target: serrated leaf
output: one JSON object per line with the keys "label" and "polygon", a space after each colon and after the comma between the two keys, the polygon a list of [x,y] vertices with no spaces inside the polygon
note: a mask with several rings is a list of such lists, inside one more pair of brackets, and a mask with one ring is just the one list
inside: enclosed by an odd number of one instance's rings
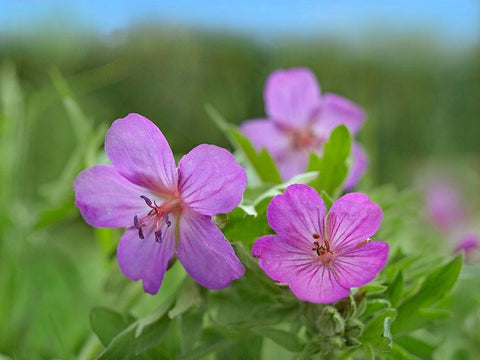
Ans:
{"label": "serrated leaf", "polygon": [[134,321],[133,317],[119,313],[111,309],[104,307],[97,307],[92,309],[90,316],[90,322],[92,329],[105,347],[112,341],[112,339],[130,325]]}
{"label": "serrated leaf", "polygon": [[369,294],[376,294],[381,293],[387,290],[387,286],[376,284],[369,284],[359,288],[359,291],[366,291],[368,295]]}
{"label": "serrated leaf", "polygon": [[365,309],[362,315],[362,316],[366,316],[365,317],[380,311],[385,310],[391,307],[391,303],[387,300],[383,299],[373,299],[367,301]]}
{"label": "serrated leaf", "polygon": [[319,171],[319,177],[310,184],[315,188],[320,193],[324,191],[333,198],[337,197],[342,185],[348,174],[348,167],[347,163],[351,149],[351,137],[347,128],[343,124],[334,129],[329,138],[325,143],[323,147],[323,154],[321,158],[315,154],[311,154],[308,167],[308,171]]}
{"label": "serrated leaf", "polygon": [[434,351],[436,350],[437,346],[428,343],[416,337],[410,336],[403,336],[396,339],[396,347],[398,343],[402,347],[409,352],[414,354],[424,359],[431,359]]}
{"label": "serrated leaf", "polygon": [[271,328],[257,328],[252,330],[259,335],[266,337],[270,339],[279,345],[283,347],[291,352],[300,352],[303,347],[299,339],[296,334],[282,330]]}

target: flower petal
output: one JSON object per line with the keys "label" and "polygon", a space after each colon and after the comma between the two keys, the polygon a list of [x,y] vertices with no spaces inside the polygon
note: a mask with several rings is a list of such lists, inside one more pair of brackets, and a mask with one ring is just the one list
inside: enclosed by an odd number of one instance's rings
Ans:
{"label": "flower petal", "polygon": [[321,104],[320,89],[314,74],[310,70],[303,68],[295,68],[287,70],[277,70],[270,75],[267,80],[264,93],[266,112],[271,119],[287,127],[300,128],[308,124],[314,115],[319,109]]}
{"label": "flower petal", "polygon": [[326,304],[335,302],[349,295],[350,289],[340,285],[332,268],[328,266],[313,263],[309,266],[304,268],[297,275],[290,283],[290,287],[292,291],[299,299],[315,303],[321,303]]}
{"label": "flower petal", "polygon": [[181,159],[178,166],[179,178],[179,192],[185,204],[191,209],[202,214],[212,216],[221,213],[227,213],[234,209],[240,202],[247,183],[247,179],[245,171],[236,161],[232,154],[222,148],[212,145],[203,144],[198,146],[192,150]]}
{"label": "flower petal", "polygon": [[252,255],[259,258],[259,265],[269,277],[276,281],[289,283],[292,292],[301,300],[317,303],[330,303],[343,298],[349,294],[349,290],[338,283],[333,270],[326,266],[318,262],[318,258],[310,248],[305,249],[301,244],[297,244],[285,241],[285,239],[275,235],[268,235],[260,238],[256,241],[252,249]]}
{"label": "flower petal", "polygon": [[326,209],[325,205],[322,199],[314,189],[308,186],[299,184],[288,186],[283,195],[278,195],[273,198],[267,209],[267,217],[269,224],[276,233],[281,237],[292,244],[299,243],[306,249],[311,250],[314,241],[313,234],[318,234],[321,240],[324,238],[324,228]]}
{"label": "flower petal", "polygon": [[278,282],[290,282],[293,277],[295,277],[299,269],[304,267],[310,263],[316,261],[316,257],[314,252],[302,245],[303,243],[288,242],[277,235],[267,235],[257,239],[252,248],[252,255],[259,258],[259,265],[269,277]]}
{"label": "flower petal", "polygon": [[362,147],[355,141],[352,147],[352,152],[353,162],[349,173],[345,182],[344,188],[347,191],[355,187],[363,174],[366,170],[368,166],[368,159]]}
{"label": "flower petal", "polygon": [[295,176],[306,172],[307,166],[309,159],[309,154],[307,151],[297,150],[292,149],[289,151],[284,153],[284,155],[276,159],[279,170],[282,177],[283,181],[287,181]]}
{"label": "flower petal", "polygon": [[168,262],[172,258],[175,248],[175,235],[176,219],[172,217],[169,219],[172,223],[170,227],[164,226],[162,230],[162,241],[159,243],[155,241],[155,236],[153,230],[147,231],[144,234],[145,238],[140,240],[137,229],[131,228],[127,229],[121,239],[117,251],[117,257],[120,268],[125,276],[134,281],[142,279],[144,291],[153,295],[157,293],[160,287],[168,266]]}
{"label": "flower petal", "polygon": [[370,241],[363,245],[351,248],[344,252],[339,254],[334,260],[334,267],[340,284],[345,287],[358,287],[366,284],[375,278],[375,277],[385,265],[387,261],[389,247],[387,243],[380,241]]}
{"label": "flower petal", "polygon": [[240,127],[242,133],[247,136],[257,150],[264,148],[275,158],[281,157],[290,150],[291,145],[291,141],[287,134],[276,125],[274,121],[263,119],[255,119],[244,122]]}
{"label": "flower petal", "polygon": [[155,124],[146,118],[138,114],[129,114],[127,117],[116,120],[107,132],[105,140],[105,150],[110,160],[120,174],[135,184],[145,187],[159,193],[170,193],[176,190],[177,179],[177,175],[174,158],[171,150],[163,134]]}
{"label": "flower petal", "polygon": [[347,127],[352,134],[356,134],[359,130],[363,123],[365,118],[365,113],[363,109],[349,100],[339,95],[328,93],[323,96],[321,109],[317,118],[318,120],[315,124],[315,133],[326,138],[337,126],[344,125]]}
{"label": "flower petal", "polygon": [[89,224],[96,227],[110,227],[112,228],[123,227],[133,226],[133,218],[135,214],[141,215],[145,210],[145,203],[139,196],[144,195],[149,196],[149,191],[145,189],[133,184],[119,174],[113,166],[105,165],[97,165],[84,170],[76,177],[73,186],[75,193],[75,204],[80,210],[85,221]]}
{"label": "flower petal", "polygon": [[198,214],[187,210],[180,216],[179,223],[179,231],[180,237],[177,251],[178,257],[185,269],[193,279],[203,286],[212,289],[220,289],[229,286],[233,280],[241,278],[244,274],[245,270],[242,264],[235,254],[231,245],[225,238],[222,233],[208,216]]}
{"label": "flower petal", "polygon": [[330,247],[334,249],[334,252],[338,252],[347,247],[355,247],[375,234],[380,226],[382,215],[382,209],[375,203],[371,202],[366,195],[358,193],[350,193],[343,196],[333,204],[327,216],[327,237],[330,242]]}

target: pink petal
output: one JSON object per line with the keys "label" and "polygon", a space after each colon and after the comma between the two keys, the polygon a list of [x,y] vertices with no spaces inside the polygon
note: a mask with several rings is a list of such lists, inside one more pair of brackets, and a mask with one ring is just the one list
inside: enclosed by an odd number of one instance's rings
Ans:
{"label": "pink petal", "polygon": [[319,109],[321,104],[320,89],[314,74],[310,70],[303,68],[295,68],[286,70],[278,70],[272,73],[267,80],[264,95],[266,111],[269,117],[275,121],[288,127],[297,128],[306,126],[312,119],[315,113]]}
{"label": "pink petal", "polygon": [[240,202],[247,182],[246,174],[244,170],[236,161],[232,154],[222,148],[212,145],[203,144],[198,146],[192,150],[180,160],[178,167],[179,177],[179,192],[185,204],[191,209],[202,214],[212,216],[221,213],[227,213],[234,209]]}
{"label": "pink petal", "polygon": [[259,119],[245,121],[240,127],[242,133],[247,136],[257,150],[264,148],[275,158],[279,158],[289,151],[291,146],[291,141],[286,132],[282,130],[271,120]]}
{"label": "pink petal", "polygon": [[304,268],[297,275],[290,283],[290,287],[292,291],[299,299],[315,303],[322,303],[326,304],[335,302],[349,295],[350,290],[339,283],[332,268],[326,265],[321,265],[313,263],[309,266]]}
{"label": "pink petal", "polygon": [[307,166],[309,159],[309,151],[297,150],[292,149],[289,151],[284,153],[284,155],[276,159],[277,165],[283,180],[283,181],[287,181],[295,176],[306,172]]}
{"label": "pink petal", "polygon": [[299,184],[289,186],[285,191],[284,194],[275,196],[269,205],[267,211],[267,218],[270,225],[274,231],[284,239],[292,244],[299,243],[307,249],[311,248],[315,240],[312,235],[317,233],[322,240],[324,237],[324,227],[326,208],[322,199],[314,189],[308,186]]}
{"label": "pink petal", "polygon": [[166,271],[168,264],[174,253],[175,247],[175,235],[176,219],[173,216],[169,219],[172,223],[170,227],[163,226],[162,231],[162,239],[160,243],[155,241],[154,229],[144,232],[145,239],[140,239],[137,230],[133,228],[127,229],[122,237],[117,250],[117,257],[119,265],[124,275],[130,279],[135,281],[142,279],[145,292],[152,294],[156,294],[160,287]]}
{"label": "pink petal", "polygon": [[345,125],[353,135],[357,133],[364,122],[365,116],[364,110],[354,103],[344,97],[334,94],[328,93],[323,96],[322,106],[317,118],[318,120],[315,124],[315,131],[319,136],[328,137],[331,132],[338,126]]}
{"label": "pink petal", "polygon": [[332,205],[327,217],[327,237],[330,242],[330,247],[334,249],[334,252],[339,252],[346,247],[354,247],[375,234],[379,229],[382,217],[382,212],[380,207],[375,203],[371,202],[366,195],[358,193],[350,193],[343,196]]}
{"label": "pink petal", "polygon": [[179,231],[180,237],[177,251],[178,257],[188,274],[202,286],[212,289],[220,289],[229,286],[233,280],[241,278],[244,274],[245,270],[239,259],[237,258],[231,245],[225,238],[222,233],[208,216],[198,214],[187,210],[181,214],[179,222]]}
{"label": "pink petal", "polygon": [[150,191],[133,184],[119,174],[113,166],[105,165],[97,165],[84,170],[76,177],[73,186],[75,193],[75,204],[80,210],[86,222],[91,225],[97,227],[110,227],[112,228],[132,226],[134,214],[141,215],[146,211],[145,202],[139,197],[142,195],[150,196]]}
{"label": "pink petal", "polygon": [[362,147],[355,141],[352,147],[352,152],[353,162],[349,173],[345,182],[344,188],[347,191],[355,187],[362,176],[366,170],[368,166],[368,159]]}
{"label": "pink petal", "polygon": [[275,235],[268,235],[260,238],[256,241],[252,249],[252,253],[254,257],[259,257],[259,265],[265,272],[270,277],[275,281],[288,283],[293,293],[301,300],[317,303],[329,303],[334,302],[343,298],[349,294],[349,289],[340,285],[335,277],[334,271],[329,267],[319,262],[315,253],[311,249],[312,246],[306,247],[301,244],[285,241],[285,239]]}
{"label": "pink petal", "polygon": [[375,277],[385,265],[387,261],[389,247],[387,243],[379,241],[371,241],[363,245],[351,248],[340,254],[334,259],[334,268],[338,277],[338,282],[345,287],[359,287],[366,284],[375,278]]}
{"label": "pink petal", "polygon": [[129,114],[127,117],[116,120],[107,132],[105,142],[105,150],[110,160],[120,174],[132,182],[136,184],[152,190],[159,193],[170,193],[176,190],[177,178],[175,163],[172,152],[164,136],[155,124],[146,118],[138,114]]}
{"label": "pink petal", "polygon": [[297,274],[300,269],[317,260],[315,252],[311,251],[312,246],[306,247],[304,243],[288,242],[279,236],[275,235],[267,235],[258,239],[254,244],[252,248],[252,255],[259,258],[259,265],[269,277],[278,282],[290,282]]}

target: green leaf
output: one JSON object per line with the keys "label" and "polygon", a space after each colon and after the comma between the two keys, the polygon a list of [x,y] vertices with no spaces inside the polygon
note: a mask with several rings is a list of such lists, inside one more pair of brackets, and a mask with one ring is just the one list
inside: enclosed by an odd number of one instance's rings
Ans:
{"label": "green leaf", "polygon": [[390,355],[389,358],[393,360],[420,360],[422,359],[409,352],[400,346],[400,345],[396,343],[393,345],[392,352],[388,355]]}
{"label": "green leaf", "polygon": [[134,318],[130,316],[121,314],[111,309],[103,307],[96,307],[92,309],[90,316],[90,321],[92,329],[97,335],[104,346],[108,346],[112,339],[134,321]]}
{"label": "green leaf", "polygon": [[315,188],[320,194],[323,190],[332,197],[336,198],[341,189],[341,187],[348,174],[348,167],[347,162],[350,154],[351,146],[351,137],[347,128],[343,124],[334,129],[324,146],[322,159],[312,153],[309,160],[308,171],[319,171],[320,175],[316,180],[311,183],[311,186]]}
{"label": "green leaf", "polygon": [[271,328],[257,328],[252,330],[259,335],[266,337],[270,339],[279,345],[291,352],[300,352],[303,348],[302,344],[296,334],[282,330]]}
{"label": "green leaf", "polygon": [[375,284],[369,284],[359,288],[359,291],[366,291],[368,295],[369,294],[376,294],[381,293],[387,290],[387,287],[383,285]]}
{"label": "green leaf", "polygon": [[177,319],[180,323],[180,342],[182,354],[185,354],[191,351],[201,334],[202,328],[203,313],[197,308],[191,308],[190,310],[180,315]]}
{"label": "green leaf", "polygon": [[442,299],[452,288],[455,284],[457,280],[461,270],[463,259],[462,255],[458,255],[451,261],[445,265],[436,268],[427,275],[420,288],[413,296],[409,298],[398,307],[399,314],[393,327],[394,333],[400,333],[418,328],[420,325],[418,316],[414,315],[419,313],[420,309],[424,308]]}
{"label": "green leaf", "polygon": [[262,349],[263,337],[251,333],[244,336],[240,340],[233,342],[227,346],[221,348],[217,353],[215,359],[218,360],[233,360],[256,359],[260,359],[260,354]]}
{"label": "green leaf", "polygon": [[169,311],[168,316],[172,319],[182,314],[188,310],[193,306],[201,304],[201,296],[199,286],[189,275],[185,279],[179,292],[176,301],[175,306]]}
{"label": "green leaf", "polygon": [[396,309],[388,309],[368,322],[365,327],[364,331],[362,335],[359,339],[362,343],[366,343],[370,344],[373,348],[379,351],[390,351],[392,347],[392,338],[391,334],[390,329],[391,324],[396,315]]}
{"label": "green leaf", "polygon": [[416,337],[410,336],[401,336],[403,337],[396,338],[396,342],[395,347],[398,343],[402,347],[407,351],[416,355],[424,359],[431,359],[434,351],[437,347],[426,342]]}
{"label": "green leaf", "polygon": [[144,317],[136,321],[112,339],[107,348],[99,355],[98,360],[120,360],[127,359],[131,356],[139,355],[147,351],[160,344],[163,340],[169,329],[171,321],[166,314],[170,308],[173,300],[169,300],[162,304],[155,312]]}
{"label": "green leaf", "polygon": [[281,183],[282,181],[280,174],[274,161],[270,154],[264,148],[259,152],[256,151],[249,139],[245,136],[235,127],[227,123],[223,118],[211,105],[207,104],[205,107],[206,112],[236,149],[242,152],[261,180],[266,183]]}
{"label": "green leaf", "polygon": [[391,303],[387,300],[383,299],[373,299],[367,301],[365,309],[362,315],[364,316],[368,316],[375,313],[380,311],[385,310],[391,307]]}
{"label": "green leaf", "polygon": [[403,272],[399,271],[391,284],[388,288],[387,293],[386,293],[392,304],[392,306],[396,307],[400,301],[402,297],[404,281],[403,278]]}

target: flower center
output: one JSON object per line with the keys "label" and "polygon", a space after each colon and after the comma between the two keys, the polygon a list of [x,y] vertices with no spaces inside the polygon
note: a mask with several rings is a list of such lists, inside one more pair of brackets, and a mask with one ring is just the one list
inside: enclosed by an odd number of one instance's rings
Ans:
{"label": "flower center", "polygon": [[160,243],[162,239],[162,228],[171,226],[171,222],[168,214],[178,210],[181,201],[176,197],[166,200],[160,205],[143,195],[141,197],[150,209],[147,215],[141,218],[136,215],[134,217],[134,226],[138,231],[138,235],[140,239],[144,239],[144,230],[153,230],[155,235],[155,241]]}
{"label": "flower center", "polygon": [[334,254],[330,247],[328,240],[326,239],[321,243],[322,242],[317,240],[321,237],[319,235],[315,233],[313,237],[316,241],[313,242],[313,246],[312,251],[315,251],[318,256],[320,261],[325,264],[331,262],[333,258]]}
{"label": "flower center", "polygon": [[297,149],[314,150],[318,148],[323,144],[324,140],[316,136],[311,129],[303,129],[301,130],[290,130],[293,141],[293,147]]}

